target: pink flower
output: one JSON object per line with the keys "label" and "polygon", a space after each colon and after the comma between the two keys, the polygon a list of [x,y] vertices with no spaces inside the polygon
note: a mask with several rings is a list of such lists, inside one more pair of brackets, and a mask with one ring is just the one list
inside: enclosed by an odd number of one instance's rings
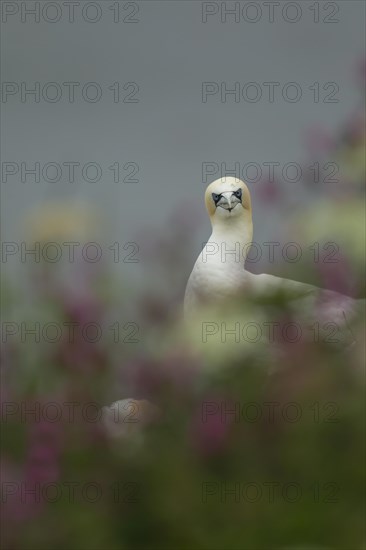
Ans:
{"label": "pink flower", "polygon": [[236,418],[231,414],[225,414],[225,411],[230,411],[234,409],[234,404],[231,399],[226,399],[222,396],[220,397],[210,397],[201,402],[200,406],[194,417],[192,428],[193,444],[200,454],[207,456],[221,453],[226,448],[230,427]]}

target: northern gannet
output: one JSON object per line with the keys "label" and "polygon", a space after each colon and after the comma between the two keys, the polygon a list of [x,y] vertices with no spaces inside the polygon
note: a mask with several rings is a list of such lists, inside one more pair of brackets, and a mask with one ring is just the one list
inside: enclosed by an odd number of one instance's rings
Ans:
{"label": "northern gannet", "polygon": [[190,318],[215,307],[217,311],[228,302],[234,303],[247,297],[269,295],[281,292],[297,304],[296,312],[306,313],[309,320],[309,311],[313,310],[310,317],[324,322],[331,321],[344,328],[349,332],[349,322],[355,311],[356,300],[333,291],[323,289],[307,284],[267,274],[253,274],[245,269],[244,263],[252,241],[253,231],[251,199],[249,189],[244,182],[233,177],[223,177],[209,184],[205,193],[205,203],[212,226],[212,235],[197,258],[187,284],[184,302],[184,317]]}

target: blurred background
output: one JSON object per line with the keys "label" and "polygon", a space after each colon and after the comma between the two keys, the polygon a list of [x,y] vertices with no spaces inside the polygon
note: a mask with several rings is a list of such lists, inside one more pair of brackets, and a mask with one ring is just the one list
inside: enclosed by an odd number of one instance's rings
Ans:
{"label": "blurred background", "polygon": [[[211,227],[202,200],[209,182],[227,174],[245,179],[252,194],[255,242],[262,248],[261,258],[246,263],[249,271],[273,273],[364,299],[365,83],[364,2],[244,2],[148,1],[128,2],[103,0],[98,2],[3,2],[1,6],[2,216],[2,491],[4,548],[364,548],[364,428],[363,325],[358,319],[352,328],[359,344],[344,349],[325,339],[240,348],[239,353],[211,352],[182,337],[181,313],[186,282]],[[288,318],[286,304],[275,295],[269,304],[251,304],[247,318]],[[296,242],[302,255],[293,263],[282,252],[287,243]],[[264,243],[277,243],[273,259]],[[108,409],[112,402],[126,399],[118,408]],[[276,413],[271,416],[265,403],[272,403]],[[257,416],[245,407],[253,402]]]}

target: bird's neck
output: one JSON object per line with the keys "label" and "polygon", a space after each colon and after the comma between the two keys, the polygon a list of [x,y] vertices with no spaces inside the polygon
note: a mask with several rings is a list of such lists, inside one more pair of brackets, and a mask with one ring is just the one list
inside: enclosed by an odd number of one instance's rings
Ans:
{"label": "bird's neck", "polygon": [[218,247],[221,257],[224,258],[225,263],[239,265],[243,268],[252,240],[253,234],[253,228],[251,220],[244,219],[242,220],[235,219],[229,220],[217,220],[212,226],[212,233],[208,242],[212,246]]}

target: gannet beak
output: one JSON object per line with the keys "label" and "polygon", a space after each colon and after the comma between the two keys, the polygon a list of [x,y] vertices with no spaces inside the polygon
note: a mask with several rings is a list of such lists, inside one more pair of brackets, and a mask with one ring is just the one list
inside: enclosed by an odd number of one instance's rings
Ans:
{"label": "gannet beak", "polygon": [[231,198],[232,196],[232,192],[226,192],[222,193],[222,198],[223,198],[219,205],[223,208],[227,210],[231,211],[233,207]]}

